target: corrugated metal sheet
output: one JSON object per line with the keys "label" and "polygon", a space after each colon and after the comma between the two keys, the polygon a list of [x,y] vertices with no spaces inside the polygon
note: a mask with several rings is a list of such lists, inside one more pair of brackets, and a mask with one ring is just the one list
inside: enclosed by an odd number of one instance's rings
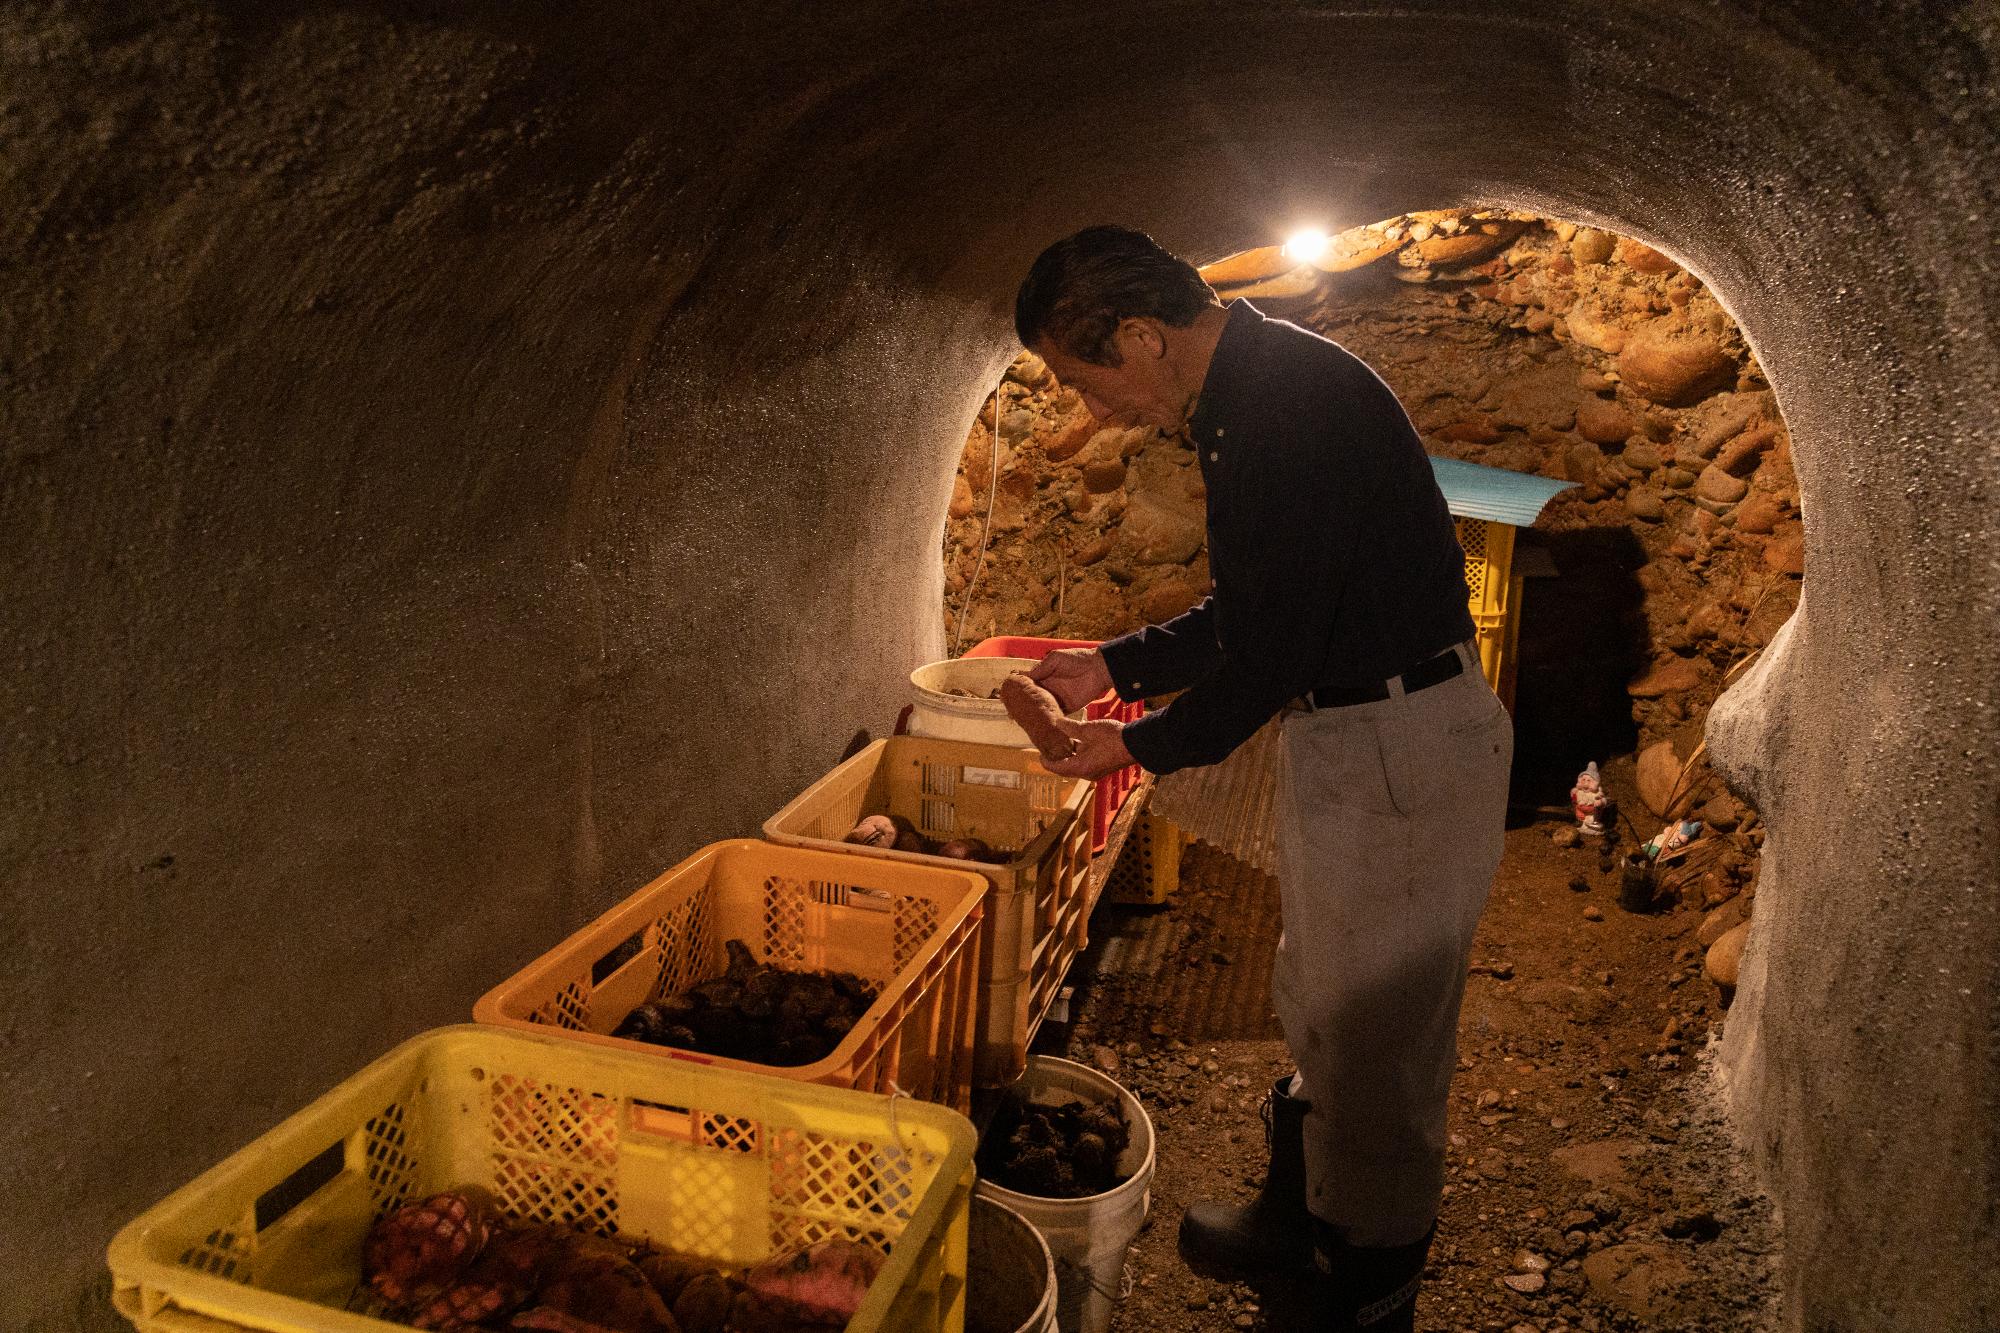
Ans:
{"label": "corrugated metal sheet", "polygon": [[1550,498],[1576,484],[1447,458],[1431,457],[1430,462],[1452,515],[1502,522],[1524,528],[1532,525]]}

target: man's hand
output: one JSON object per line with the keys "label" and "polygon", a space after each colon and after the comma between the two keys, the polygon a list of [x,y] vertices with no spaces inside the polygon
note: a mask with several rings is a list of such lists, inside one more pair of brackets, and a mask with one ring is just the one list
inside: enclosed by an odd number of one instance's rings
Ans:
{"label": "man's hand", "polygon": [[1097,649],[1054,649],[1029,671],[1029,676],[1056,697],[1065,713],[1072,712],[1099,698],[1113,688],[1108,668]]}
{"label": "man's hand", "polygon": [[1063,720],[1062,729],[1077,741],[1077,748],[1069,758],[1054,762],[1044,761],[1044,766],[1051,772],[1064,777],[1095,779],[1116,771],[1135,762],[1123,739],[1123,723],[1108,718],[1079,723]]}

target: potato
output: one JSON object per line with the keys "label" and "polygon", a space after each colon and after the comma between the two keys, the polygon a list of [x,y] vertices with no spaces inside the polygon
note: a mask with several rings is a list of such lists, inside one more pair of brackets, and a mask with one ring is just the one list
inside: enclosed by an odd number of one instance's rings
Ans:
{"label": "potato", "polygon": [[984,840],[976,838],[958,838],[947,841],[938,847],[936,855],[949,858],[994,863],[1000,858]]}
{"label": "potato", "polygon": [[862,818],[842,840],[847,843],[883,848],[895,847],[898,836],[898,830],[893,820],[885,815],[871,815]]}

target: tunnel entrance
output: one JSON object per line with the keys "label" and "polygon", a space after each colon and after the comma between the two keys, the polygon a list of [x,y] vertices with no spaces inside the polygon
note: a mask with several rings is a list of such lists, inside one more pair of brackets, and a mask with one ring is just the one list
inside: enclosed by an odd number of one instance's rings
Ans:
{"label": "tunnel entrance", "polygon": [[[1517,722],[1516,798],[1533,804],[1560,805],[1583,763],[1637,755],[1664,741],[1683,762],[1693,754],[1707,707],[1729,676],[1795,609],[1804,560],[1798,496],[1785,429],[1763,376],[1729,317],[1695,276],[1643,243],[1567,223],[1495,211],[1408,214],[1340,235],[1316,264],[1294,265],[1276,247],[1232,257],[1204,270],[1225,298],[1238,296],[1344,344],[1371,364],[1399,395],[1434,456],[1573,483],[1522,536],[1520,565],[1528,574],[1508,667]],[[1032,356],[1022,355],[978,415],[964,447],[944,537],[946,643],[1004,634],[1101,639],[1178,613],[1207,592],[1200,480],[1185,442],[1150,430],[1102,431]]]}
{"label": "tunnel entrance", "polygon": [[[1498,1251],[1529,1250],[1560,1265],[1544,1286],[1498,1271],[1453,1314],[1469,1320],[1546,1315],[1584,1292],[1593,1241],[1496,1227],[1487,1216],[1514,1185],[1492,1156],[1534,1141],[1519,1122],[1535,1114],[1552,1159],[1590,1133],[1666,1142],[1682,1128],[1647,1116],[1722,1019],[1754,900],[1762,824],[1708,769],[1700,739],[1709,708],[1797,607],[1803,563],[1800,505],[1786,430],[1760,367],[1712,293],[1672,259],[1631,238],[1511,211],[1459,210],[1402,215],[1337,236],[1308,264],[1274,247],[1233,256],[1203,270],[1217,290],[1336,340],[1371,364],[1403,401],[1432,457],[1565,484],[1514,538],[1515,598],[1494,679],[1516,714],[1508,846],[1473,961],[1454,1098],[1455,1210]],[[1208,591],[1201,477],[1187,441],[1155,430],[1103,430],[1032,354],[1019,356],[983,406],[965,441],[943,538],[945,643],[956,652],[1003,634],[1098,640],[1176,615]],[[1077,1024],[1053,1037],[1074,1055],[1120,1066],[1163,1097],[1167,1116],[1254,1099],[1279,1033],[1263,997],[1279,923],[1266,869],[1196,843],[1169,908],[1101,911],[1080,977]],[[1579,833],[1570,789],[1593,762],[1617,810],[1603,839]],[[1652,839],[1686,827],[1689,846],[1646,861],[1645,902],[1626,888],[1626,860]],[[1559,1170],[1518,1205],[1558,1221],[1557,1192],[1589,1190],[1588,1176]],[[1190,1104],[1182,1059],[1223,1072]]]}

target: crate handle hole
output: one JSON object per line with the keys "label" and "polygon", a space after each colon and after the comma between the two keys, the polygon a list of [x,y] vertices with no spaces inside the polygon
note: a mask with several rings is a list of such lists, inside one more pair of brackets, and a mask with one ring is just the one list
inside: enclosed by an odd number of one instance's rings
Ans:
{"label": "crate handle hole", "polygon": [[636,931],[597,959],[592,965],[591,978],[593,986],[601,984],[621,967],[639,954],[643,948],[644,931]]}
{"label": "crate handle hole", "polygon": [[695,1116],[690,1108],[634,1098],[631,1103],[630,1123],[633,1131],[689,1142],[695,1142]]}
{"label": "crate handle hole", "polygon": [[343,1172],[346,1164],[345,1142],[336,1142],[258,1197],[254,1205],[255,1226],[261,1232],[271,1227]]}

